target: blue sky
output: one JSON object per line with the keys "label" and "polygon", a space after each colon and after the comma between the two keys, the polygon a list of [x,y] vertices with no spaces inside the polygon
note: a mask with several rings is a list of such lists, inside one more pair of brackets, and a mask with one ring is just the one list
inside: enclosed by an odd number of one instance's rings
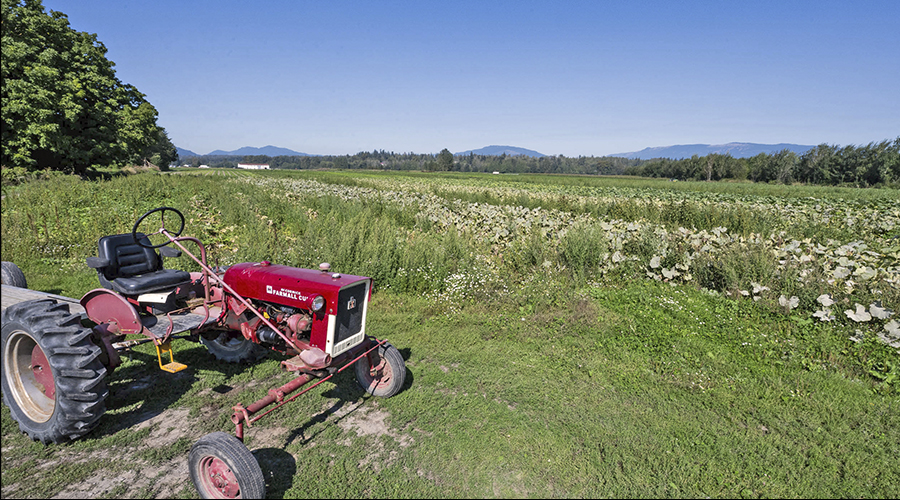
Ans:
{"label": "blue sky", "polygon": [[136,86],[159,111],[159,121],[176,145],[198,153],[274,145],[312,154],[349,154],[376,149],[398,152],[436,153],[445,148],[455,152],[496,144],[518,146],[549,154],[597,156],[676,144],[741,142],[849,145],[891,139],[900,135],[900,0],[806,1],[429,1],[323,1],[44,0],[45,8],[64,12],[75,30],[98,34],[122,81]]}

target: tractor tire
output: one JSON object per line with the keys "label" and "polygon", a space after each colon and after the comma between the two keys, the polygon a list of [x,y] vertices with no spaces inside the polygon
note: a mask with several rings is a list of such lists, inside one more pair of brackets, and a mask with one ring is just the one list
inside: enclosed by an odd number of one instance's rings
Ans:
{"label": "tractor tire", "polygon": [[18,266],[12,262],[7,261],[3,261],[0,265],[0,275],[2,284],[22,288],[27,288],[27,283],[24,274]]}
{"label": "tractor tire", "polygon": [[0,341],[2,352],[2,395],[21,431],[45,444],[77,439],[95,428],[105,411],[105,400],[108,395],[106,378],[107,371],[100,359],[102,350],[91,341],[92,330],[81,326],[79,315],[70,314],[68,305],[54,300],[43,299],[18,303],[7,308],[2,314],[2,335]]}
{"label": "tractor tire", "polygon": [[266,355],[269,350],[244,338],[238,334],[234,337],[228,332],[224,332],[215,339],[208,339],[201,337],[200,342],[206,346],[209,351],[216,359],[227,362],[232,363],[252,362],[260,359]]}
{"label": "tractor tire", "polygon": [[203,437],[191,447],[188,459],[188,465],[191,478],[201,498],[229,498],[260,499],[265,497],[265,480],[261,469],[255,458],[242,442],[235,437],[223,432],[214,432]]}
{"label": "tractor tire", "polygon": [[391,397],[400,392],[405,381],[406,373],[405,363],[402,356],[396,348],[388,343],[376,349],[376,364],[371,367],[367,356],[360,359],[355,363],[355,372],[358,383],[367,393],[380,397]]}

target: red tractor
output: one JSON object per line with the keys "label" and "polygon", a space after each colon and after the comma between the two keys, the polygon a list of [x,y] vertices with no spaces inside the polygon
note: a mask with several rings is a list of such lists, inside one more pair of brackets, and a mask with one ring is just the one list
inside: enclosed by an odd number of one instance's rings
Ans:
{"label": "red tractor", "polygon": [[[170,340],[180,338],[202,343],[218,359],[231,362],[252,361],[272,350],[287,356],[281,366],[298,375],[289,382],[268,392],[268,396],[249,405],[234,406],[235,436],[221,432],[209,433],[193,445],[189,457],[190,475],[202,498],[262,498],[266,490],[261,468],[243,442],[244,428],[352,365],[359,385],[374,396],[390,397],[402,390],[406,373],[403,357],[393,345],[366,335],[366,319],[373,279],[331,272],[327,263],[316,270],[294,268],[264,261],[238,264],[225,269],[209,267],[204,246],[197,238],[180,236],[185,226],[184,216],[175,208],[161,207],[141,215],[129,233],[102,237],[98,243],[98,257],[87,258],[87,265],[96,270],[102,287],[88,292],[79,301],[85,313],[72,314],[67,302],[50,299],[24,301],[6,308],[2,317],[2,396],[22,431],[46,444],[79,438],[94,429],[105,410],[108,377],[120,363],[120,352],[143,343],[154,343],[162,371],[177,372],[187,367],[175,361]],[[188,272],[163,268],[163,258],[176,257],[186,253],[199,264],[201,272]],[[159,229],[147,234],[138,229],[155,214],[161,219]],[[183,245],[190,241],[199,251],[198,258]],[[314,378],[318,382],[293,395]]]}

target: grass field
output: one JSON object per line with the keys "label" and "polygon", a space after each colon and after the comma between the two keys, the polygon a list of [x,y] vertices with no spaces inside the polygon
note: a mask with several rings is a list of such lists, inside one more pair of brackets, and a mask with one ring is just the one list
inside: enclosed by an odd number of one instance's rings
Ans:
{"label": "grass field", "polygon": [[[399,348],[409,369],[404,391],[390,399],[368,398],[345,373],[248,429],[246,443],[261,463],[271,498],[396,497],[900,497],[900,359],[891,311],[898,307],[899,192],[891,191],[550,176],[441,175],[355,172],[191,172],[144,174],[95,183],[63,178],[30,183],[7,192],[2,204],[2,255],[22,267],[31,288],[76,297],[97,286],[96,276],[84,263],[101,235],[126,232],[141,213],[163,204],[181,209],[189,219],[186,231],[209,243],[212,259],[223,265],[256,259],[309,268],[327,260],[335,270],[375,277],[376,287],[367,327]],[[175,344],[177,359],[190,367],[176,376],[159,371],[153,350],[141,346],[112,375],[106,413],[97,429],[74,444],[43,446],[20,434],[5,405],[2,409],[2,497],[134,498],[197,497],[186,471],[189,446],[209,431],[231,431],[231,406],[252,402],[288,380],[275,354],[251,366],[216,363],[201,345]],[[185,258],[167,261],[170,267],[191,268]],[[867,321],[854,312],[857,303],[871,316]]]}

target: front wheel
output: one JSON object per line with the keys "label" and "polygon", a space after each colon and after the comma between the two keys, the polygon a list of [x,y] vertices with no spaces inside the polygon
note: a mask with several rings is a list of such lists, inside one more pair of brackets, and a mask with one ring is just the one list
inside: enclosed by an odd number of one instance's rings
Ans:
{"label": "front wheel", "polygon": [[188,459],[189,472],[192,480],[201,497],[206,499],[219,498],[265,498],[265,480],[261,469],[255,458],[242,442],[235,437],[223,432],[214,432],[203,437],[191,448]]}
{"label": "front wheel", "polygon": [[19,423],[20,430],[34,439],[46,444],[51,442],[58,443],[84,435],[94,428],[105,411],[105,402],[108,392],[105,377],[107,372],[100,358],[103,351],[91,341],[91,330],[82,326],[78,315],[70,314],[68,305],[47,299],[22,302],[11,306],[2,313],[2,388],[3,400],[10,408],[12,418]]}
{"label": "front wheel", "polygon": [[268,351],[263,347],[248,340],[242,337],[239,332],[223,332],[217,337],[212,339],[208,339],[201,337],[201,343],[206,346],[209,351],[216,359],[232,363],[253,362],[265,356]]}
{"label": "front wheel", "polygon": [[405,381],[406,371],[405,363],[399,351],[393,346],[389,344],[384,344],[368,355],[358,360],[355,364],[356,377],[359,384],[365,391],[375,396],[384,397],[391,397],[400,392]]}

